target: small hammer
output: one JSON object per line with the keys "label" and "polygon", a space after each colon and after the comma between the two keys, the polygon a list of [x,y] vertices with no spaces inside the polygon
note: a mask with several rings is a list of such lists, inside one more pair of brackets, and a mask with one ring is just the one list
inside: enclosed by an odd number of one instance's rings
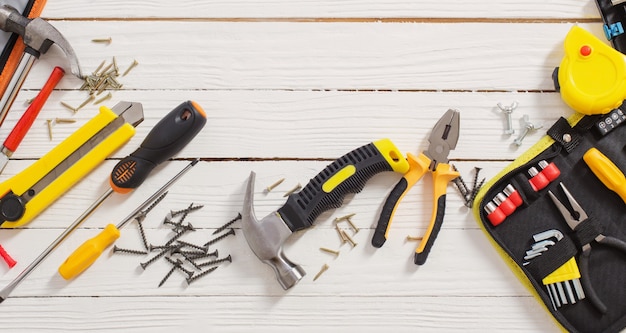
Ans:
{"label": "small hammer", "polygon": [[16,33],[21,36],[26,47],[16,70],[0,102],[2,108],[0,111],[0,125],[2,124],[35,60],[42,54],[46,53],[52,44],[58,45],[68,58],[70,65],[70,72],[78,78],[83,78],[76,54],[70,45],[60,32],[49,23],[41,18],[30,19],[20,14],[15,8],[8,5],[4,5],[0,7],[0,29],[4,31]]}

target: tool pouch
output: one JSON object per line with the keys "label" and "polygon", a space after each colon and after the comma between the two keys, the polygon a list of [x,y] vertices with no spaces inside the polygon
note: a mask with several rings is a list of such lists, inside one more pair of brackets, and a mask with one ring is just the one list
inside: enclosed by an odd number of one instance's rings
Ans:
{"label": "tool pouch", "polygon": [[[0,96],[3,95],[18,65],[25,48],[24,44],[19,36],[16,34],[0,31],[0,45],[2,48],[2,52],[0,56]],[[46,0],[18,0],[19,5],[15,4],[16,0],[9,3],[25,16],[32,18],[38,17],[43,9],[46,2]]]}
{"label": "tool pouch", "polygon": [[[617,109],[606,115],[584,116],[578,113],[568,119],[561,118],[548,130],[548,134],[501,172],[481,189],[474,203],[474,214],[479,224],[495,247],[519,278],[532,292],[563,328],[573,332],[617,332],[626,327],[626,252],[593,241],[597,232],[626,241],[626,204],[620,196],[606,187],[583,160],[583,156],[592,146],[604,154],[623,172],[626,168],[626,131],[624,111]],[[572,231],[548,195],[549,190],[567,205],[560,183],[564,185],[589,216],[587,230]],[[590,241],[593,245],[589,262],[589,281],[608,310],[603,315],[587,297],[581,299],[576,290],[576,284],[586,277],[576,277],[577,265],[581,251],[580,246]],[[582,287],[583,294],[589,292]]]}

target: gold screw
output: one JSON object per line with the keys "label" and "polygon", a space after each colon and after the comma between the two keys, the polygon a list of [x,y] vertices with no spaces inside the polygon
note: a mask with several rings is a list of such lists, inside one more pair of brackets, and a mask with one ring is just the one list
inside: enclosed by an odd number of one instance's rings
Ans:
{"label": "gold screw", "polygon": [[419,237],[407,235],[409,236],[406,237],[407,241],[419,241],[423,240],[423,237]]}
{"label": "gold screw", "polygon": [[324,264],[319,272],[317,273],[313,279],[313,281],[317,280],[321,275],[323,273],[327,270],[328,270],[329,266],[326,264]]}
{"label": "gold screw", "polygon": [[280,179],[274,183],[270,185],[266,188],[266,192],[269,192],[282,183],[285,179],[286,178],[282,178]]}
{"label": "gold screw", "polygon": [[138,65],[138,61],[135,59],[133,62],[126,70],[122,75],[122,76],[126,76],[130,71],[132,69],[136,66]]}
{"label": "gold screw", "polygon": [[93,95],[89,95],[88,99],[83,102],[80,106],[75,109],[76,111],[74,112],[76,112],[89,103],[95,99],[95,96]]}
{"label": "gold screw", "polygon": [[65,102],[61,101],[60,104],[70,110],[74,113],[78,112],[77,111],[77,109],[71,106]]}
{"label": "gold screw", "polygon": [[94,104],[98,105],[99,104],[111,98],[112,98],[112,94],[109,92],[107,95],[95,101]]}
{"label": "gold screw", "polygon": [[52,119],[47,119],[46,122],[47,120],[47,124],[49,135],[49,139],[52,140]]}
{"label": "gold screw", "polygon": [[300,183],[298,183],[295,187],[284,194],[283,197],[287,197],[292,194],[301,189],[302,187]]}
{"label": "gold screw", "polygon": [[75,123],[76,121],[77,120],[66,118],[55,118],[55,123]]}
{"label": "gold screw", "polygon": [[342,230],[341,232],[345,238],[351,245],[354,248],[357,244],[346,232]]}
{"label": "gold screw", "polygon": [[342,244],[346,242],[348,240],[345,237],[343,231],[339,229],[338,225],[335,225],[335,228],[337,232],[338,233],[341,240],[341,242]]}
{"label": "gold screw", "polygon": [[337,256],[341,253],[339,251],[330,249],[329,248],[321,247],[320,246],[320,250],[321,250],[328,253],[335,254],[333,255]]}
{"label": "gold screw", "polygon": [[110,37],[108,38],[102,38],[92,39],[91,41],[95,43],[100,43],[111,44],[112,40],[112,38]]}

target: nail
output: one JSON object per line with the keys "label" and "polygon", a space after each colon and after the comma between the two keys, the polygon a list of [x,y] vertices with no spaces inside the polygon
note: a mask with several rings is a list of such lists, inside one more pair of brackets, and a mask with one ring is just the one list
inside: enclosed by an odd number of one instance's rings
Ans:
{"label": "nail", "polygon": [[71,106],[65,102],[61,101],[60,104],[68,109],[74,113],[76,113],[77,109]]}
{"label": "nail", "polygon": [[95,96],[93,95],[89,95],[89,96],[80,106],[76,108],[76,111],[80,110],[82,108],[95,99]]}
{"label": "nail", "polygon": [[313,281],[317,280],[324,272],[328,270],[329,266],[326,264],[324,264],[321,269],[315,276],[313,279]]}
{"label": "nail", "polygon": [[422,241],[423,239],[423,237],[419,237],[407,235],[409,236],[406,237],[407,241]]}
{"label": "nail", "polygon": [[49,139],[52,140],[52,119],[48,119],[46,120],[47,122],[47,126],[49,134]]}

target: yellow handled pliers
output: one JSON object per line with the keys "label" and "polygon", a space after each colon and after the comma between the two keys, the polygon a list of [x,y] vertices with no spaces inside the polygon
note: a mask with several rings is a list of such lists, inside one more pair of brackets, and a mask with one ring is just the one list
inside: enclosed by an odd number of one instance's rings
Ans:
{"label": "yellow handled pliers", "polygon": [[447,186],[449,182],[458,177],[459,173],[448,163],[449,152],[455,148],[458,141],[460,124],[459,111],[450,109],[440,118],[432,130],[429,139],[430,144],[427,150],[416,156],[410,153],[406,154],[410,169],[396,185],[387,198],[383,207],[371,242],[374,247],[380,248],[386,240],[393,215],[399,203],[412,186],[418,182],[428,170],[433,174],[434,198],[434,204],[430,223],[421,241],[416,250],[414,261],[416,265],[424,264],[440,229],[444,218]]}

